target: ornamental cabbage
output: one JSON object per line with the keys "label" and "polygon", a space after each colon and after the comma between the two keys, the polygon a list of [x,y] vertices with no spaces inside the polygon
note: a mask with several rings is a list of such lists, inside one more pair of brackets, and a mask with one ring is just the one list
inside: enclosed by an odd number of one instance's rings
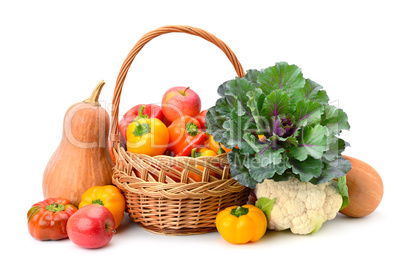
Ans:
{"label": "ornamental cabbage", "polygon": [[271,179],[275,181],[286,181],[293,177],[303,182],[310,182],[314,184],[320,184],[345,175],[351,168],[351,163],[340,155],[349,144],[339,137],[342,130],[349,130],[348,117],[343,110],[329,104],[329,98],[320,85],[309,79],[304,78],[300,68],[285,62],[279,62],[275,66],[260,70],[248,70],[243,78],[237,77],[222,84],[218,89],[219,98],[214,106],[209,109],[206,118],[206,124],[207,132],[213,136],[215,141],[222,143],[226,147],[232,149],[227,155],[230,165],[231,175],[241,184],[251,188],[267,179]]}

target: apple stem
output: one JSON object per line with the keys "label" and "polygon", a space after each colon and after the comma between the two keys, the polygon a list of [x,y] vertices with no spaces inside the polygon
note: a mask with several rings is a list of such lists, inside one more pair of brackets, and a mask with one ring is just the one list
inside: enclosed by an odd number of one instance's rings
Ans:
{"label": "apple stem", "polygon": [[185,88],[187,89],[184,90],[184,93],[183,96],[190,87],[189,86]]}
{"label": "apple stem", "polygon": [[108,230],[112,231],[115,235],[116,231],[115,229],[110,227],[110,225],[106,223],[105,225],[105,229]]}

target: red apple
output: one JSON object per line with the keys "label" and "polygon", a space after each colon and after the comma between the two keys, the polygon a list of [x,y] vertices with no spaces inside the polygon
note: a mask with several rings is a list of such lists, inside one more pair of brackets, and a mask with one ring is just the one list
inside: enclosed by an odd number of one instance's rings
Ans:
{"label": "red apple", "polygon": [[194,116],[199,115],[201,108],[201,100],[197,93],[188,87],[183,87],[177,86],[179,87],[173,87],[166,91],[162,99],[162,111],[167,120],[171,122],[183,115]]}
{"label": "red apple", "polygon": [[77,245],[86,248],[99,248],[104,246],[110,242],[115,232],[115,222],[112,213],[104,206],[97,204],[91,204],[86,206],[85,206],[80,209],[70,217],[67,223],[67,233],[70,240]]}

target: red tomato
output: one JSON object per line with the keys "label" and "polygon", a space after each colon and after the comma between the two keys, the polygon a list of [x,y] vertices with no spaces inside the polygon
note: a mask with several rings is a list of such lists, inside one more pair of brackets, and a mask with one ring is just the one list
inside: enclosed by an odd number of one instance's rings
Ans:
{"label": "red tomato", "polygon": [[35,238],[39,240],[57,240],[62,239],[68,237],[66,229],[67,222],[71,215],[73,215],[77,210],[77,208],[71,204],[67,199],[59,198],[48,198],[41,202],[35,203],[27,213],[28,223],[28,228],[31,235]]}

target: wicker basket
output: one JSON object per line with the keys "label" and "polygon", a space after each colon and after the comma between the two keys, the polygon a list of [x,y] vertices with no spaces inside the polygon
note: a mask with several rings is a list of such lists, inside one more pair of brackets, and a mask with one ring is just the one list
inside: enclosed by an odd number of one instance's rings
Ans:
{"label": "wicker basket", "polygon": [[[165,26],[145,34],[135,45],[125,60],[118,76],[113,97],[111,139],[113,143],[113,150],[116,160],[116,164],[113,170],[112,182],[125,194],[127,205],[126,210],[134,221],[147,230],[155,233],[169,235],[177,235],[200,234],[215,231],[215,217],[220,210],[231,205],[241,205],[247,202],[250,189],[241,185],[230,176],[229,165],[226,155],[196,158],[186,157],[172,157],[163,155],[154,157],[128,152],[121,146],[119,139],[118,118],[120,97],[123,84],[129,68],[133,60],[146,43],[158,36],[173,32],[180,32],[198,36],[214,44],[224,52],[234,67],[238,76],[243,78],[244,72],[241,65],[234,54],[226,44],[208,32],[197,28],[186,26]],[[190,171],[202,177],[202,182],[195,182],[188,176]],[[195,167],[196,165],[203,166],[203,171]],[[174,168],[172,166],[180,167],[182,171]],[[142,174],[138,178],[136,174]]]}

